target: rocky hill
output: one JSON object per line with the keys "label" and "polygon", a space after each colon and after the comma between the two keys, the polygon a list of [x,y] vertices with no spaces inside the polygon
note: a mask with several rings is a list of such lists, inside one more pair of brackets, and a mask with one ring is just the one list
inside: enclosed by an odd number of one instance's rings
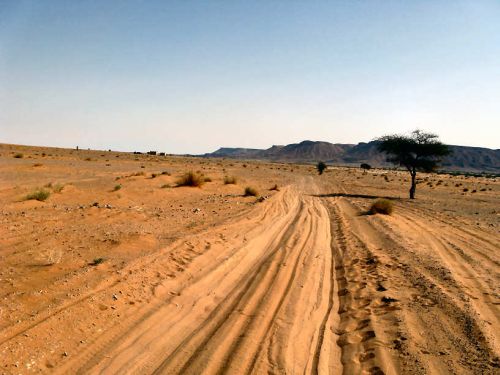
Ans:
{"label": "rocky hill", "polygon": [[[267,149],[229,148],[221,148],[215,152],[202,155],[206,157],[221,157],[243,159],[253,159],[292,162],[316,162],[320,160],[337,165],[358,165],[362,163],[367,163],[373,166],[390,166],[386,161],[386,156],[378,151],[376,141],[355,144],[335,144],[327,142],[306,140],[298,143],[281,146],[275,145]],[[450,170],[480,172],[478,171],[500,173],[500,150],[476,147],[460,146],[450,146],[453,153],[442,161],[443,169]]]}

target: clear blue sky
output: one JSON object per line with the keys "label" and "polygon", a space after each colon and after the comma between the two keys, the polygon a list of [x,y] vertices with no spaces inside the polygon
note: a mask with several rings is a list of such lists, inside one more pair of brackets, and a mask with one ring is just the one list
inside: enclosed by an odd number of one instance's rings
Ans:
{"label": "clear blue sky", "polygon": [[198,153],[212,151],[221,146],[266,147],[308,139],[344,143],[355,143],[393,132],[406,132],[418,127],[438,133],[446,143],[500,148],[500,1],[217,1],[0,1],[0,142],[123,150],[158,150],[176,153]]}

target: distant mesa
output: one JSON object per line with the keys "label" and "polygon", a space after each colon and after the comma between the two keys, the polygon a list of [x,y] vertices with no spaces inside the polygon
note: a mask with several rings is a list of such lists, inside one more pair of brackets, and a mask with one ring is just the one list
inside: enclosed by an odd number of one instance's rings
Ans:
{"label": "distant mesa", "polygon": [[[386,162],[386,157],[377,150],[377,141],[363,142],[356,144],[334,144],[329,142],[305,140],[299,143],[284,145],[274,145],[267,149],[239,148],[223,147],[214,152],[201,155],[205,157],[219,157],[239,159],[251,159],[290,162],[316,162],[320,160],[338,165],[355,166],[365,163],[375,167],[387,167],[392,165]],[[459,146],[450,146],[453,153],[442,161],[442,169],[460,171],[500,173],[500,150],[477,147]]]}

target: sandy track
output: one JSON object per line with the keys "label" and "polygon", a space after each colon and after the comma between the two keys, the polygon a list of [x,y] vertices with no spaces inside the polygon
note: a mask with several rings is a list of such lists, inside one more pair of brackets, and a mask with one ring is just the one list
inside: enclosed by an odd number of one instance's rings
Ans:
{"label": "sandy track", "polygon": [[330,244],[330,223],[327,211],[321,201],[298,193],[292,188],[287,188],[265,206],[260,214],[232,225],[223,232],[214,231],[197,240],[212,243],[210,249],[193,261],[186,269],[182,277],[156,286],[157,301],[138,319],[122,324],[79,355],[66,363],[60,372],[77,369],[81,372],[104,373],[262,373],[268,371],[280,373],[315,373],[338,372],[340,367],[340,352],[337,348],[336,337],[330,328],[336,315],[332,310],[335,304],[333,259]]}
{"label": "sandy track", "polygon": [[443,221],[423,210],[417,210],[407,204],[400,206],[393,217],[358,216],[363,210],[345,198],[329,198],[328,203],[332,217],[332,226],[336,227],[333,236],[342,257],[338,262],[337,276],[340,287],[340,337],[339,344],[342,348],[342,362],[347,373],[371,372],[398,373],[492,373],[497,373],[499,364],[498,330],[500,313],[499,302],[498,248],[491,234],[472,229],[463,230],[458,223]]}
{"label": "sandy track", "polygon": [[[0,345],[4,351],[21,342],[21,335],[42,337],[53,343],[58,339],[52,327],[82,315],[95,313],[89,307],[95,295],[105,295],[109,300],[119,289],[120,314],[92,336],[69,350],[70,354],[51,364],[50,371],[57,373],[205,374],[222,373],[240,374],[255,373],[295,374],[299,373],[392,374],[496,374],[499,368],[500,262],[496,235],[415,206],[405,201],[398,202],[394,216],[373,216],[361,215],[366,202],[348,196],[320,197],[313,178],[307,177],[294,185],[285,188],[271,199],[255,206],[253,210],[200,234],[178,240],[169,246],[137,259],[77,300],[65,305],[20,330],[5,330]],[[149,291],[144,304],[127,305],[127,298],[142,288]],[[345,186],[337,186],[337,190],[346,192]]]}

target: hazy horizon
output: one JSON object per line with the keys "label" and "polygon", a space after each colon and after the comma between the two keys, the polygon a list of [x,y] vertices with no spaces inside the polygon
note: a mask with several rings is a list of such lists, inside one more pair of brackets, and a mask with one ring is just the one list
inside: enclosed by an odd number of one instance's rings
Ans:
{"label": "hazy horizon", "polygon": [[310,139],[335,143],[367,142],[383,134],[406,133],[416,128],[436,133],[447,144],[500,149],[500,1],[422,1],[407,3],[392,1],[351,2],[151,2],[132,1],[122,2],[0,1],[0,142],[7,143],[131,151],[157,150],[170,153],[197,154],[214,151],[220,147],[266,148]]}

